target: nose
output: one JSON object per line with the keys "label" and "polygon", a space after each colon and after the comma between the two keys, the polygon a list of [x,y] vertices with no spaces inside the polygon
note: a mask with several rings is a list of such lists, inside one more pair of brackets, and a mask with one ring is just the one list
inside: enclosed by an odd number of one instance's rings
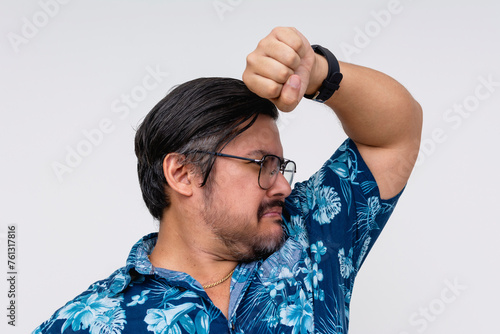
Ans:
{"label": "nose", "polygon": [[275,182],[267,191],[269,197],[281,197],[285,198],[289,196],[290,195],[292,190],[291,186],[283,175],[282,173],[278,173],[278,174],[277,178]]}

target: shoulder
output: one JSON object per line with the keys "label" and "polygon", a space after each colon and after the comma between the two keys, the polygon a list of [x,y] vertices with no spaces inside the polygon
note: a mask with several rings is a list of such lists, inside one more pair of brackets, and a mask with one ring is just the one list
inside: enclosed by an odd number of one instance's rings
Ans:
{"label": "shoulder", "polygon": [[322,208],[325,204],[332,209],[335,214],[339,213],[342,205],[352,206],[352,192],[357,192],[362,188],[376,188],[376,183],[368,168],[364,162],[358,150],[356,144],[350,139],[346,139],[316,173],[313,174],[308,180],[296,184],[292,193],[287,199],[288,209],[291,209],[291,215],[295,214],[299,211],[304,217],[312,211]]}
{"label": "shoulder", "polygon": [[113,319],[114,325],[123,328],[125,322],[125,313],[122,307],[122,303],[124,299],[122,291],[131,282],[131,277],[124,267],[117,270],[107,278],[96,282],[92,284],[83,292],[68,302],[54,313],[50,318],[35,329],[34,334],[45,333],[63,333],[67,330],[88,332],[93,332],[93,328],[105,326],[103,321]]}

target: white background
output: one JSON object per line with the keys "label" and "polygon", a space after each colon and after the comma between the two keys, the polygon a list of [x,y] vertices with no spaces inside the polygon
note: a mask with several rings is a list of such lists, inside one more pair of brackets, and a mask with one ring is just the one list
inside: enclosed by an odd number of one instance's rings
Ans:
{"label": "white background", "polygon": [[[412,334],[417,333],[492,333],[498,331],[499,298],[499,191],[498,163],[500,87],[500,20],[500,6],[493,1],[366,0],[362,1],[159,1],[33,1],[1,0],[0,19],[0,115],[1,181],[0,268],[7,273],[7,226],[17,224],[17,247],[16,328],[7,325],[7,274],[0,276],[0,332],[5,333],[29,333],[57,309],[97,280],[124,265],[131,246],[143,235],[158,228],[143,204],[136,176],[133,146],[134,130],[149,110],[175,85],[200,76],[225,76],[241,78],[246,56],[274,26],[295,26],[313,43],[323,44],[342,59],[383,71],[403,83],[424,108],[423,145],[418,164],[395,213],[358,276],[352,300],[350,333]],[[335,116],[323,107],[307,101],[280,121],[286,156],[297,161],[300,180],[310,176],[345,138]],[[64,164],[70,151],[80,147],[89,153],[58,179],[53,167],[54,163]],[[109,131],[92,146],[85,146],[86,135],[107,119],[111,123]],[[155,89],[140,88],[149,68],[166,72]],[[116,113],[124,95],[136,95],[128,114]]]}

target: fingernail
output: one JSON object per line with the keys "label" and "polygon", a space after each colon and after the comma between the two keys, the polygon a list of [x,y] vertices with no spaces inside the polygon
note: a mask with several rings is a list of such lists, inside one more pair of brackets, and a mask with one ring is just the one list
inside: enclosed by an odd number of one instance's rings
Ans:
{"label": "fingernail", "polygon": [[293,75],[289,77],[287,84],[293,88],[298,89],[300,89],[301,80],[300,79],[297,75]]}

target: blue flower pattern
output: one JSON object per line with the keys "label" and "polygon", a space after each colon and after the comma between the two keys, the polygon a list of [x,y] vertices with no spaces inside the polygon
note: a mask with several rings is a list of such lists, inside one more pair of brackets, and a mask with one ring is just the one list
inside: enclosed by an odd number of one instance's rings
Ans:
{"label": "blue flower pattern", "polygon": [[144,304],[147,300],[148,299],[147,294],[151,291],[149,290],[143,290],[140,295],[138,295],[132,296],[132,301],[125,306],[129,307],[134,306],[138,304]]}
{"label": "blue flower pattern", "polygon": [[61,308],[48,320],[39,326],[33,333],[80,333],[103,334],[148,333],[160,334],[251,333],[347,333],[350,302],[354,278],[393,210],[399,195],[389,200],[381,200],[375,181],[352,141],[347,139],[318,172],[307,181],[296,184],[292,193],[287,199],[283,217],[288,238],[283,247],[266,259],[238,265],[232,277],[229,319],[213,304],[199,283],[187,274],[153,267],[147,257],[157,241],[157,233],[147,235],[132,248],[126,266],[118,270],[107,279],[94,283],[84,292]]}

